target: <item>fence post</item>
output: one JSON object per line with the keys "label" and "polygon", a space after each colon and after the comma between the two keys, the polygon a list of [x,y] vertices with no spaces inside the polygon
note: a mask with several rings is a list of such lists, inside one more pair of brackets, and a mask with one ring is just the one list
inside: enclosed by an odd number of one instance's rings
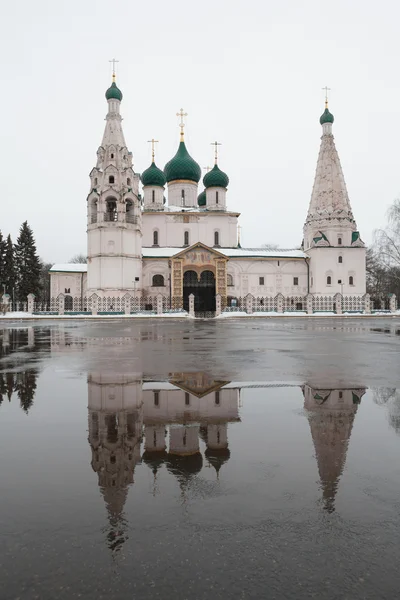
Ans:
{"label": "fence post", "polygon": [[371,301],[370,294],[366,293],[364,297],[364,313],[367,314],[371,314]]}
{"label": "fence post", "polygon": [[253,298],[252,294],[248,293],[246,297],[246,313],[248,314],[252,314],[253,310]]}
{"label": "fence post", "polygon": [[216,316],[217,316],[221,315],[222,309],[221,295],[219,294],[217,294],[216,297]]}
{"label": "fence post", "polygon": [[341,315],[343,311],[342,308],[343,308],[342,305],[343,298],[341,294],[340,293],[336,293],[334,297],[335,308],[336,314],[340,314]]}
{"label": "fence post", "polygon": [[64,315],[65,311],[65,295],[62,293],[60,293],[58,297],[59,306],[58,309],[58,314],[60,315]]}
{"label": "fence post", "polygon": [[194,317],[195,316],[194,305],[194,298],[195,300],[194,294],[190,294],[189,297],[189,315]]}
{"label": "fence post", "polygon": [[94,293],[90,298],[91,300],[91,310],[92,316],[95,315],[95,317],[98,313],[98,298],[97,294]]}
{"label": "fence post", "polygon": [[163,313],[163,296],[160,294],[158,294],[157,297],[157,314],[159,315]]}
{"label": "fence post", "polygon": [[284,298],[282,294],[280,293],[278,293],[276,297],[277,299],[277,312],[279,313],[283,313]]}
{"label": "fence post", "polygon": [[34,309],[34,303],[35,295],[33,294],[28,294],[27,298],[28,302],[28,311],[26,312],[33,313]]}
{"label": "fence post", "polygon": [[391,313],[396,312],[397,306],[397,301],[396,296],[395,294],[391,294],[390,297],[390,303],[389,305]]}
{"label": "fence post", "polygon": [[130,313],[130,299],[131,299],[129,294],[125,294],[124,298],[123,296],[124,304],[124,311],[125,315],[129,315]]}
{"label": "fence post", "polygon": [[313,298],[312,294],[308,294],[306,297],[306,308],[307,314],[313,314]]}
{"label": "fence post", "polygon": [[9,312],[10,306],[10,295],[8,294],[3,294],[2,299],[2,303],[1,312],[2,312],[4,316],[8,310]]}

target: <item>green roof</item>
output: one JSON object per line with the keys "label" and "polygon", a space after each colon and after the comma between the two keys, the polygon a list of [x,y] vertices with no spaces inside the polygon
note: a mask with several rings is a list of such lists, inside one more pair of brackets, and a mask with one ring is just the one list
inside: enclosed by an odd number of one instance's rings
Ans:
{"label": "green roof", "polygon": [[162,187],[165,185],[166,181],[165,175],[161,169],[159,169],[153,161],[149,168],[144,171],[141,176],[141,179],[143,186],[157,186]]}
{"label": "green roof", "polygon": [[320,120],[320,124],[322,125],[325,123],[333,123],[334,121],[334,117],[330,112],[328,108],[325,108],[325,110],[323,114],[321,115]]}
{"label": "green roof", "polygon": [[197,200],[198,204],[198,206],[206,206],[206,190],[203,190],[198,196]]}
{"label": "green roof", "polygon": [[178,180],[189,180],[198,183],[201,177],[201,169],[197,162],[190,156],[183,141],[181,140],[177,153],[164,167],[164,172],[167,182]]}
{"label": "green roof", "polygon": [[220,170],[217,164],[215,164],[213,169],[206,174],[203,179],[203,183],[205,188],[216,187],[220,187],[227,188],[229,182],[229,178],[224,172]]}
{"label": "green roof", "polygon": [[115,82],[112,82],[111,86],[107,90],[105,94],[106,99],[108,100],[112,99],[116,99],[120,101],[122,100],[123,95],[121,91],[117,86]]}

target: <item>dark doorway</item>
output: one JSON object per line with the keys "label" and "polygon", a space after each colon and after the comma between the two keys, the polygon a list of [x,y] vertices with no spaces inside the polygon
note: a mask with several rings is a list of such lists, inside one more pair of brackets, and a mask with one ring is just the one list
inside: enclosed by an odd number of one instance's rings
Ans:
{"label": "dark doorway", "polygon": [[215,277],[212,271],[206,270],[201,273],[199,281],[196,271],[186,271],[183,280],[183,305],[185,310],[189,311],[189,297],[192,293],[194,296],[194,308],[196,313],[215,312],[216,308],[216,292]]}
{"label": "dark doorway", "polygon": [[72,311],[73,309],[73,300],[72,296],[68,295],[66,295],[64,301],[64,309],[67,311]]}

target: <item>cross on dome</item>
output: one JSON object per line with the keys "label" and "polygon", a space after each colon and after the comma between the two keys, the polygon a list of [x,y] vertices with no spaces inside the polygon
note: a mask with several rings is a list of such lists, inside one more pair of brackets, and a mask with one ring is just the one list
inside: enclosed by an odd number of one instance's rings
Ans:
{"label": "cross on dome", "polygon": [[213,145],[215,148],[215,164],[217,164],[218,160],[218,146],[222,145],[222,144],[216,141],[214,142],[212,142],[211,145]]}
{"label": "cross on dome", "polygon": [[180,122],[179,126],[181,130],[180,134],[181,138],[181,141],[183,141],[184,135],[184,126],[185,128],[184,117],[188,117],[188,113],[185,113],[181,107],[180,112],[176,113],[176,116],[180,117]]}
{"label": "cross on dome", "polygon": [[332,89],[326,86],[321,89],[325,91],[325,108],[328,108],[328,91],[332,91],[330,90]]}
{"label": "cross on dome", "polygon": [[151,140],[147,140],[149,141],[147,142],[152,144],[152,162],[156,161],[155,160],[155,144],[158,143],[159,143],[159,141],[152,138]]}
{"label": "cross on dome", "polygon": [[112,78],[113,82],[115,82],[116,76],[116,67],[115,69],[116,63],[117,63],[120,61],[114,58],[110,60],[109,59],[109,63],[112,63],[113,67],[112,68]]}

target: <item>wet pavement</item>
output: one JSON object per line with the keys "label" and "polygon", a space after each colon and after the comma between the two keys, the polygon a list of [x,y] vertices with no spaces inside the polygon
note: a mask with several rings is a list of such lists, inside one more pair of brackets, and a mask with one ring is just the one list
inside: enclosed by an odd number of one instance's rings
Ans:
{"label": "wet pavement", "polygon": [[9,324],[0,330],[0,600],[63,599],[208,599],[212,598],[325,599],[355,599],[398,598],[400,546],[400,322],[396,319],[337,319],[305,320],[159,321]]}

